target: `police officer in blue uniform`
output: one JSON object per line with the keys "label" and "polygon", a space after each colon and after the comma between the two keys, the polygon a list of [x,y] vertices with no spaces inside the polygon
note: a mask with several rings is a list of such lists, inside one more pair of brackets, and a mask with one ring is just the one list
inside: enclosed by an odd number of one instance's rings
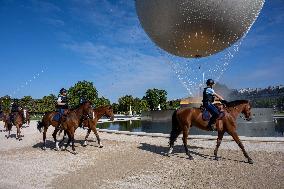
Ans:
{"label": "police officer in blue uniform", "polygon": [[222,103],[224,103],[226,102],[222,96],[214,92],[213,85],[214,87],[215,83],[213,79],[208,79],[206,82],[207,87],[205,89],[204,87],[203,96],[203,106],[210,112],[212,116],[209,121],[208,125],[208,129],[212,131],[214,130],[213,126],[212,126],[216,121],[216,120],[219,116],[220,112],[217,108],[213,103],[216,96]]}
{"label": "police officer in blue uniform", "polygon": [[11,113],[18,112],[19,110],[19,106],[17,102],[18,101],[14,101],[11,106]]}
{"label": "police officer in blue uniform", "polygon": [[67,90],[64,88],[63,87],[60,91],[60,94],[58,95],[57,104],[57,108],[60,115],[60,119],[64,114],[65,110],[68,109],[67,96]]}
{"label": "police officer in blue uniform", "polygon": [[10,121],[13,123],[15,118],[16,112],[17,114],[20,110],[20,106],[18,104],[18,100],[16,99],[12,102],[11,107],[11,112],[9,116],[10,117]]}

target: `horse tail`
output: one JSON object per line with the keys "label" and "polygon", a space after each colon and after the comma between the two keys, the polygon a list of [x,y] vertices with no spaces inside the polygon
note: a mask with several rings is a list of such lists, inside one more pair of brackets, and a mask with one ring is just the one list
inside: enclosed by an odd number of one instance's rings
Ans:
{"label": "horse tail", "polygon": [[179,124],[177,117],[177,110],[175,110],[172,116],[172,129],[170,135],[170,140],[169,142],[170,146],[174,146],[173,145],[181,131],[181,127],[180,129]]}
{"label": "horse tail", "polygon": [[38,128],[39,132],[42,132],[42,128],[44,127],[43,121],[38,121],[37,126],[37,130]]}

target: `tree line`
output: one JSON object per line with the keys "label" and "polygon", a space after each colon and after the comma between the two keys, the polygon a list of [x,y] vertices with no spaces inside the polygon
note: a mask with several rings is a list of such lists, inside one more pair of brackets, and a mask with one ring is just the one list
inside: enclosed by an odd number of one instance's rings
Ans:
{"label": "tree line", "polygon": [[[91,101],[95,107],[107,105],[112,105],[115,113],[125,113],[129,112],[131,106],[132,111],[138,114],[142,112],[142,111],[155,110],[160,106],[161,109],[175,109],[179,107],[179,100],[171,101],[167,101],[167,91],[160,89],[148,89],[145,94],[142,98],[134,97],[131,95],[126,95],[119,98],[117,103],[110,103],[110,100],[103,96],[99,97],[98,92],[92,81],[91,82],[83,80],[78,82],[73,86],[68,89],[68,104],[70,108],[74,108],[78,106],[81,98]],[[12,102],[15,102],[22,107],[26,107],[29,111],[35,114],[41,114],[47,112],[56,110],[56,105],[57,95],[51,94],[40,99],[34,99],[30,96],[25,96],[19,99],[13,99],[9,96],[4,96],[0,98],[1,105],[4,111],[9,111]]]}
{"label": "tree line", "polygon": [[[168,101],[167,98],[167,92],[162,89],[157,89],[155,88],[147,90],[142,98],[134,97],[131,95],[126,95],[119,98],[117,102],[111,104],[110,100],[103,96],[99,97],[98,92],[92,81],[91,82],[83,80],[78,82],[73,86],[68,89],[68,103],[70,108],[74,108],[79,105],[81,98],[91,101],[94,105],[96,107],[107,105],[111,105],[113,107],[114,113],[128,113],[130,110],[130,105],[132,111],[138,113],[139,115],[142,111],[157,110],[159,106],[162,110],[175,109],[180,107],[180,99]],[[246,99],[251,101],[253,107],[258,108],[276,108],[283,111],[284,103],[284,96],[283,89],[279,93],[279,90],[275,91],[273,90],[268,93],[264,96],[252,93],[248,95],[239,93],[234,90],[230,89],[225,85],[219,84],[217,83],[214,89],[218,93],[222,94],[227,100]],[[4,96],[0,98],[0,102],[4,111],[9,111],[11,104],[13,101],[17,102],[20,106],[28,108],[29,111],[35,114],[41,114],[47,112],[56,110],[55,108],[56,104],[57,96],[53,94],[51,94],[40,99],[34,99],[30,96],[25,96],[20,99],[13,99],[9,96]]]}

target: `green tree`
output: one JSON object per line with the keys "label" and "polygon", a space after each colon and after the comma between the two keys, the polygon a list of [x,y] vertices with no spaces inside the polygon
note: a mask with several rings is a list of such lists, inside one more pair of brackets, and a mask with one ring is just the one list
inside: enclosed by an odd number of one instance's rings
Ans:
{"label": "green tree", "polygon": [[119,98],[118,101],[119,106],[117,107],[119,107],[119,111],[124,112],[125,112],[129,111],[130,105],[133,106],[134,101],[134,97],[133,99],[132,95],[126,95],[124,96]]}
{"label": "green tree", "polygon": [[30,96],[24,96],[23,98],[19,100],[19,104],[21,107],[25,107],[29,109],[28,110],[32,111],[35,107],[36,105],[34,99]]}
{"label": "green tree", "polygon": [[10,111],[10,107],[12,102],[12,100],[10,96],[6,95],[7,96],[4,96],[0,98],[3,111],[8,112]]}
{"label": "green tree", "polygon": [[148,111],[149,110],[149,106],[146,100],[142,99],[141,98],[140,105],[140,112],[138,113],[141,113],[143,111]]}
{"label": "green tree", "polygon": [[180,107],[180,100],[170,100],[172,101],[168,101],[167,104],[167,109],[176,109]]}
{"label": "green tree", "polygon": [[140,99],[136,97],[136,98],[133,99],[132,110],[136,112],[140,112],[140,104],[141,100]]}
{"label": "green tree", "polygon": [[68,102],[70,107],[73,108],[79,105],[80,103],[80,99],[83,98],[90,101],[94,104],[95,104],[98,97],[98,94],[96,89],[92,82],[90,82],[83,80],[85,81],[80,81],[78,82],[72,87],[68,90]]}
{"label": "green tree", "polygon": [[156,110],[160,103],[162,109],[166,109],[167,92],[164,90],[162,90],[154,88],[155,89],[149,89],[146,91],[146,95],[142,98],[145,100],[146,100],[151,110]]}
{"label": "green tree", "polygon": [[118,113],[119,109],[119,105],[120,104],[114,103],[110,106],[112,106],[113,110],[114,113]]}
{"label": "green tree", "polygon": [[133,110],[137,113],[141,113],[143,111],[147,111],[149,109],[147,101],[143,99],[135,98],[134,97],[133,104]]}
{"label": "green tree", "polygon": [[108,105],[110,105],[110,100],[102,96],[101,98],[97,98],[95,102],[95,106],[98,107]]}
{"label": "green tree", "polygon": [[56,99],[57,99],[55,95],[51,94],[49,96],[45,96],[42,98],[41,107],[41,111],[39,112],[43,113],[41,112],[46,112],[55,111],[56,109]]}

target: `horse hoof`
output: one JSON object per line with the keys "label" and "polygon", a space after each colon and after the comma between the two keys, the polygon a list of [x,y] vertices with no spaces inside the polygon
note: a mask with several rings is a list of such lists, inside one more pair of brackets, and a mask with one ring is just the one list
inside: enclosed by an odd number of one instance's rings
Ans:
{"label": "horse hoof", "polygon": [[254,163],[252,159],[248,159],[248,163],[251,164],[253,164]]}
{"label": "horse hoof", "polygon": [[99,148],[103,148],[103,145],[100,145]]}
{"label": "horse hoof", "polygon": [[87,146],[87,142],[85,141],[83,144],[84,148],[85,147]]}
{"label": "horse hoof", "polygon": [[219,161],[219,159],[216,155],[214,158],[214,160]]}
{"label": "horse hoof", "polygon": [[169,157],[173,150],[173,148],[171,146],[167,154],[165,154]]}
{"label": "horse hoof", "polygon": [[195,159],[191,156],[187,157],[190,159],[188,160],[193,160]]}
{"label": "horse hoof", "polygon": [[76,155],[79,153],[77,151],[73,151],[73,154]]}
{"label": "horse hoof", "polygon": [[46,147],[42,147],[42,150],[46,150]]}

